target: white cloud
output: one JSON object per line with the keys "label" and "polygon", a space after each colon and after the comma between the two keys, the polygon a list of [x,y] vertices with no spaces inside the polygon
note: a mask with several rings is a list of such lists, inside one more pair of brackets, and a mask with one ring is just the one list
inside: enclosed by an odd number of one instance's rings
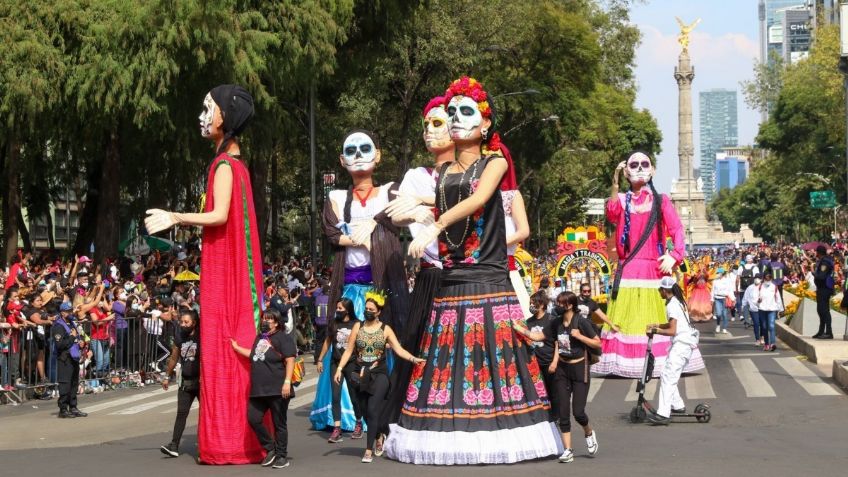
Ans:
{"label": "white cloud", "polygon": [[[639,25],[643,35],[642,43],[637,51],[637,65],[635,70],[638,87],[637,106],[649,109],[656,118],[663,135],[662,152],[658,158],[657,188],[663,191],[669,191],[672,178],[678,176],[677,157],[678,135],[678,90],[673,74],[681,48],[677,41],[677,33],[665,34],[653,25]],[[699,152],[698,92],[715,88],[735,89],[738,93],[739,144],[751,144],[758,128],[759,114],[749,109],[744,102],[739,83],[752,77],[754,60],[758,58],[758,42],[743,33],[730,33],[715,35],[695,30],[690,36],[690,58],[696,74],[693,84],[692,98],[695,159],[697,164]]]}

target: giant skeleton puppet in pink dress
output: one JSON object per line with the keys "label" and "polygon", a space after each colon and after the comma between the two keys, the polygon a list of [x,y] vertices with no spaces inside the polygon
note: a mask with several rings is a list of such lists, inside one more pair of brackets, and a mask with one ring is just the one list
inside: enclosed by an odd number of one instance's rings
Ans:
{"label": "giant skeleton puppet in pink dress", "polygon": [[[685,253],[684,229],[669,196],[657,194],[652,182],[654,170],[651,158],[645,153],[635,152],[617,166],[613,182],[612,193],[606,204],[606,218],[616,226],[616,248],[619,259],[607,314],[612,322],[619,327],[618,333],[605,324],[601,335],[603,353],[599,362],[592,366],[592,371],[598,374],[637,378],[642,372],[647,341],[646,324],[666,322],[665,304],[658,291],[660,278],[671,274],[674,267],[683,260]],[[652,351],[656,360],[654,376],[659,376],[665,362],[671,342],[669,337],[655,335]],[[691,372],[705,367],[699,351],[695,348],[685,372]],[[631,186],[627,193],[618,192],[618,180],[622,169]],[[666,249],[666,238],[670,236],[673,246]]]}
{"label": "giant skeleton puppet in pink dress", "polygon": [[150,235],[177,225],[203,227],[200,289],[204,292],[200,302],[201,372],[202,376],[198,436],[199,461],[206,464],[243,464],[260,462],[265,454],[246,419],[250,380],[250,363],[233,353],[229,343],[232,338],[240,342],[252,341],[256,336],[260,311],[261,275],[261,250],[248,168],[241,160],[238,138],[253,114],[253,99],[244,88],[234,85],[221,85],[211,90],[204,100],[204,109],[199,118],[201,135],[216,144],[216,156],[208,170],[206,203],[204,213],[176,213],[158,209],[148,210],[145,226]]}

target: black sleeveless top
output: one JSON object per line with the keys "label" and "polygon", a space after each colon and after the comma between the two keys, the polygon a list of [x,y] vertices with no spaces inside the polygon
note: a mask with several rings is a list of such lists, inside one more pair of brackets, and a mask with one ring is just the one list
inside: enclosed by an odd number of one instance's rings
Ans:
{"label": "black sleeveless top", "polygon": [[[443,284],[469,283],[485,283],[503,285],[509,284],[504,216],[500,193],[497,189],[484,206],[467,219],[463,219],[446,228],[439,238],[439,252],[443,266],[442,279]],[[471,195],[476,189],[484,169],[494,159],[503,158],[497,155],[482,157],[463,173],[446,174],[448,164],[442,165],[436,187],[436,206],[440,215]]]}

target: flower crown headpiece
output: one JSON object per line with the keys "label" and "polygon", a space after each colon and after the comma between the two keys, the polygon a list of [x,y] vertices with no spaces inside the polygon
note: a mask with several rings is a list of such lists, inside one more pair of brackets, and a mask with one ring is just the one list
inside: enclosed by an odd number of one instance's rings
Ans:
{"label": "flower crown headpiece", "polygon": [[445,104],[449,103],[453,96],[465,96],[474,100],[477,104],[482,116],[487,118],[491,118],[492,111],[488,101],[488,95],[484,89],[482,83],[473,78],[464,76],[451,83],[445,93]]}
{"label": "flower crown headpiece", "polygon": [[372,290],[367,291],[365,295],[365,301],[373,301],[379,308],[383,308],[385,304],[386,299],[386,295],[383,291],[375,289],[370,289]]}

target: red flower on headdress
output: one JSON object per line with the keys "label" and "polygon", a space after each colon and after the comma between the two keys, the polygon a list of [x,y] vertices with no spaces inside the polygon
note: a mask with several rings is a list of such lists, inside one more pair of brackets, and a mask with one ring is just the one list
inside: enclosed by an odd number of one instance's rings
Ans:
{"label": "red flower on headdress", "polygon": [[487,101],[488,95],[480,82],[467,76],[464,76],[451,83],[444,95],[445,104],[449,103],[454,96],[465,96],[470,98],[477,102],[482,116],[489,118],[491,115],[491,109]]}

